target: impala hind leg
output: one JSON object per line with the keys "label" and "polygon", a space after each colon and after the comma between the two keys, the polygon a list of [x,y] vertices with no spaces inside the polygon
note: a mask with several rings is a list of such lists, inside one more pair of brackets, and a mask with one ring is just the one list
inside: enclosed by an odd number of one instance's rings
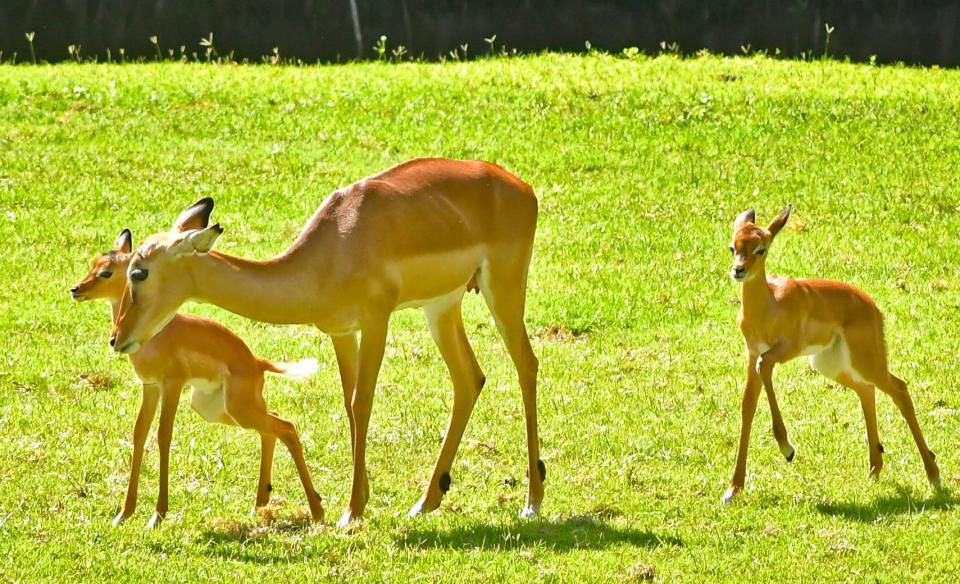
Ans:
{"label": "impala hind leg", "polygon": [[538,516],[544,495],[545,466],[540,458],[536,401],[537,397],[537,378],[539,363],[531,347],[524,320],[527,262],[511,264],[495,265],[491,262],[481,270],[478,282],[485,300],[492,313],[500,334],[517,369],[524,407],[528,453],[528,474],[529,480],[527,501],[520,514],[524,517]]}
{"label": "impala hind leg", "polygon": [[911,432],[923,461],[927,478],[934,487],[939,489],[941,485],[939,468],[935,460],[935,455],[929,448],[925,440],[917,419],[913,402],[905,382],[889,372],[886,379],[876,385],[891,397],[905,419]]}
{"label": "impala hind leg", "polygon": [[438,507],[451,482],[450,471],[467,424],[484,383],[484,377],[464,331],[461,310],[462,293],[453,299],[424,307],[431,333],[447,366],[454,388],[453,405],[447,430],[436,464],[423,497],[410,511],[410,516],[432,511]]}
{"label": "impala hind leg", "polygon": [[255,509],[266,506],[269,502],[272,489],[272,466],[277,438],[275,435],[261,432],[261,455],[259,476],[255,506]]}
{"label": "impala hind leg", "polygon": [[130,466],[130,474],[127,491],[122,510],[118,514],[112,522],[115,527],[134,514],[137,502],[139,478],[143,455],[145,442],[155,415],[160,395],[159,387],[155,384],[145,384],[143,386],[141,406],[135,423],[133,435],[133,451]]}
{"label": "impala hind leg", "polygon": [[[314,488],[303,454],[299,434],[292,423],[268,411],[262,396],[263,374],[259,376],[232,376],[225,379],[224,399],[227,413],[234,419],[239,426],[257,431],[262,435],[270,435],[283,442],[292,456],[308,502],[312,518],[316,522],[322,521],[324,513],[320,498]],[[261,458],[261,487],[263,482],[263,466],[265,459]]]}
{"label": "impala hind leg", "polygon": [[868,442],[870,466],[869,477],[878,478],[883,466],[883,454],[884,450],[879,438],[876,413],[875,394],[875,386],[854,380],[850,374],[845,372],[835,376],[835,381],[856,392],[860,400],[865,421]]}

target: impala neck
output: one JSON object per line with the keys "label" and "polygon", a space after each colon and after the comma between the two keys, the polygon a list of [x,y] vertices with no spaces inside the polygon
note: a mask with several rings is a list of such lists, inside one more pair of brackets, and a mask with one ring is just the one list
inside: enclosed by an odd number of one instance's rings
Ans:
{"label": "impala neck", "polygon": [[761,265],[756,275],[742,284],[742,310],[745,319],[757,319],[762,320],[775,300],[772,292],[768,283],[765,271],[765,266]]}
{"label": "impala neck", "polygon": [[255,261],[212,252],[207,254],[188,256],[187,260],[193,283],[192,298],[202,302],[214,304],[234,313],[259,321],[280,324],[314,323],[313,317],[319,309],[317,271],[321,258],[309,261],[300,254],[286,254],[267,261]]}

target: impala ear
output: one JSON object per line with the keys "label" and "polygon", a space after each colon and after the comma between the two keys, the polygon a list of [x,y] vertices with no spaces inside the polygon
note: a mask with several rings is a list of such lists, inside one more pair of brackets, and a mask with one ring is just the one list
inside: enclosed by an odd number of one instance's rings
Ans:
{"label": "impala ear", "polygon": [[734,224],[734,228],[738,229],[744,225],[749,223],[752,224],[756,222],[755,213],[753,209],[748,209],[737,216]]}
{"label": "impala ear", "polygon": [[218,223],[214,225],[200,230],[193,230],[186,232],[180,240],[173,244],[170,250],[173,254],[177,255],[191,253],[208,253],[224,230]]}
{"label": "impala ear", "polygon": [[214,207],[214,203],[213,199],[208,197],[201,199],[182,212],[175,221],[172,228],[172,232],[186,232],[192,230],[200,230],[207,227],[210,215]]}
{"label": "impala ear", "polygon": [[786,208],[778,214],[776,218],[771,222],[767,229],[770,233],[771,237],[775,237],[780,230],[786,225],[792,210],[792,205],[788,204]]}
{"label": "impala ear", "polygon": [[132,235],[131,230],[124,228],[118,236],[113,245],[114,251],[125,254],[129,254],[132,250]]}

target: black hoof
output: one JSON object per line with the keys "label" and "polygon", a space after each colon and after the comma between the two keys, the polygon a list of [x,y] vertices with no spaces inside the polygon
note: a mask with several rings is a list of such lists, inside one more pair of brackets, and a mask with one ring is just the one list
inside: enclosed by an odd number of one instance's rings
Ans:
{"label": "black hoof", "polygon": [[537,466],[540,474],[541,482],[544,482],[546,477],[546,470],[544,462],[542,460],[538,460]]}
{"label": "black hoof", "polygon": [[883,443],[878,443],[878,450],[882,455],[885,451],[884,448],[882,444]]}
{"label": "black hoof", "polygon": [[445,493],[450,489],[451,483],[452,481],[449,473],[445,472],[439,478],[439,487],[442,492]]}
{"label": "black hoof", "polygon": [[794,451],[789,454],[789,455],[785,457],[787,462],[792,462],[795,456],[795,451]]}

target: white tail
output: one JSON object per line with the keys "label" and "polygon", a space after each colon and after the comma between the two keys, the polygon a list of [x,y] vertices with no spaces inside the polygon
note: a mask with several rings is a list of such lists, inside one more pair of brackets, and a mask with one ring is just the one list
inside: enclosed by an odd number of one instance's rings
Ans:
{"label": "white tail", "polygon": [[289,379],[300,380],[308,378],[316,374],[318,370],[318,361],[314,358],[308,358],[292,363],[282,363],[265,360],[262,360],[264,371],[271,372]]}

